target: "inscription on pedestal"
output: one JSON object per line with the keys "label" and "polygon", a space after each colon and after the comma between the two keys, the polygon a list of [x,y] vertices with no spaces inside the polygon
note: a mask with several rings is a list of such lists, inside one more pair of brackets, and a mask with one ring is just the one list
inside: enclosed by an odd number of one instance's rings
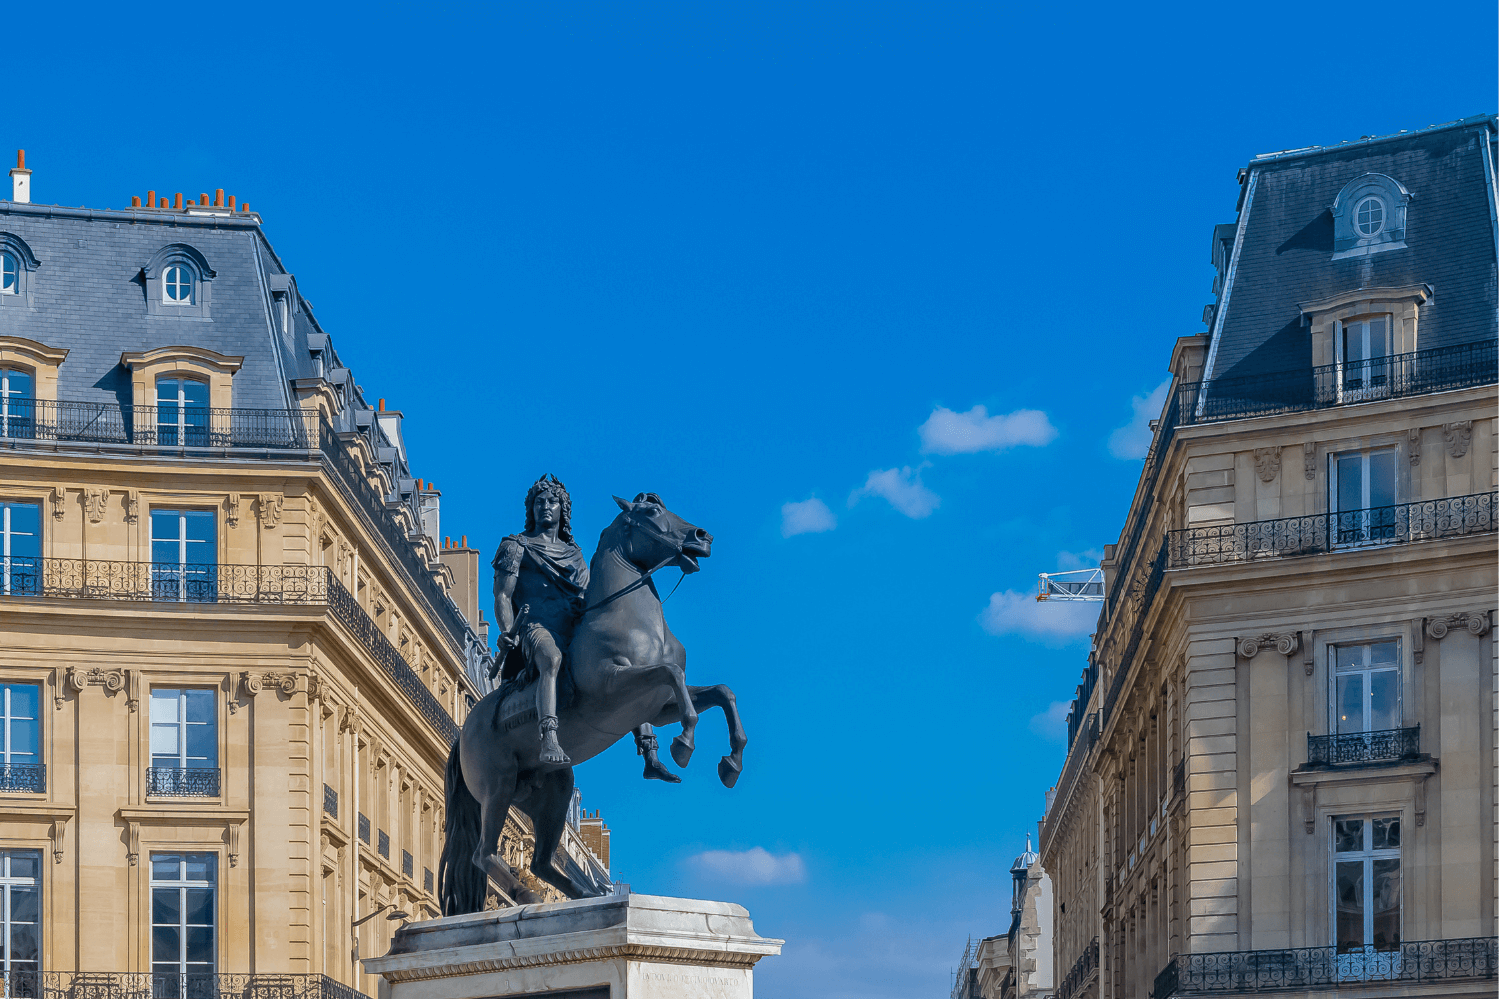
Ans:
{"label": "inscription on pedestal", "polygon": [[753,999],[752,970],[737,968],[706,968],[660,963],[632,962],[628,971],[628,995],[633,999]]}

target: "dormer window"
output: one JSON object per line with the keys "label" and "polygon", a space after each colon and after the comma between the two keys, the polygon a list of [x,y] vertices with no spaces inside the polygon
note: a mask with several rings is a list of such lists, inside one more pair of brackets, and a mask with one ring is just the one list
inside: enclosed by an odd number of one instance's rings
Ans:
{"label": "dormer window", "polygon": [[25,308],[32,304],[33,289],[29,283],[33,274],[41,264],[24,240],[12,233],[0,231],[0,306]]}
{"label": "dormer window", "polygon": [[17,294],[19,289],[19,270],[18,263],[14,255],[9,252],[0,252],[0,294],[13,295]]}
{"label": "dormer window", "polygon": [[167,268],[164,277],[164,287],[166,299],[169,303],[182,304],[193,304],[194,274],[187,265],[178,263]]}
{"label": "dormer window", "polygon": [[1353,179],[1345,185],[1332,206],[1334,225],[1333,260],[1364,256],[1375,253],[1405,248],[1407,206],[1411,198],[1410,193],[1394,178],[1381,174],[1367,173]]}

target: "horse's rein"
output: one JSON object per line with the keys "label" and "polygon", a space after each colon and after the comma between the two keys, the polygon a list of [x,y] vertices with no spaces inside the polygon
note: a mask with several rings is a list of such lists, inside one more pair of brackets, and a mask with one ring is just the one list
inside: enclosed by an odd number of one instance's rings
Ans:
{"label": "horse's rein", "polygon": [[679,558],[685,550],[685,542],[679,543],[651,527],[626,519],[632,529],[637,529],[669,545],[675,545],[677,550],[671,555],[630,583],[596,603],[585,608],[579,618],[647,584],[653,574]]}

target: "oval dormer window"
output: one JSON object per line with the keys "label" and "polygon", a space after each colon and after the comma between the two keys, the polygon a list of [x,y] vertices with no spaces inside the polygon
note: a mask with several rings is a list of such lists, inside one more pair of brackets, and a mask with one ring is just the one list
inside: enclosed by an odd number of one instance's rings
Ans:
{"label": "oval dormer window", "polygon": [[165,294],[168,302],[180,304],[190,304],[193,299],[193,272],[183,264],[174,264],[165,270],[164,279]]}
{"label": "oval dormer window", "polygon": [[1378,197],[1367,197],[1359,202],[1355,210],[1355,225],[1360,235],[1365,237],[1377,235],[1384,227],[1386,214],[1383,202]]}

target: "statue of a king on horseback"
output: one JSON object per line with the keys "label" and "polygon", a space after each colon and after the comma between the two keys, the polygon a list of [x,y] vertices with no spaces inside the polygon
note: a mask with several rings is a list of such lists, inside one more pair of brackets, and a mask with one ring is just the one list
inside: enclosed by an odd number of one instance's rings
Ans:
{"label": "statue of a king on horseback", "polygon": [[669,511],[656,493],[640,493],[630,502],[614,497],[621,512],[601,534],[597,551],[588,564],[571,536],[570,497],[558,479],[546,475],[527,492],[525,531],[505,538],[495,558],[495,611],[500,628],[499,687],[473,706],[450,753],[446,773],[445,838],[440,864],[440,895],[445,916],[478,911],[484,907],[489,879],[513,891],[518,881],[498,852],[501,832],[512,804],[531,816],[536,834],[530,871],[571,899],[607,893],[609,885],[582,883],[554,863],[573,791],[573,769],[631,733],[645,762],[645,777],[677,783],[680,779],[659,763],[654,726],[681,724],[670,751],[679,768],[690,763],[699,711],[714,706],[724,712],[731,751],[719,760],[718,777],[729,788],[739,779],[746,740],[732,692],[726,685],[688,686],[685,648],[667,626],[653,575],[667,566],[692,574],[711,550],[712,536]]}

